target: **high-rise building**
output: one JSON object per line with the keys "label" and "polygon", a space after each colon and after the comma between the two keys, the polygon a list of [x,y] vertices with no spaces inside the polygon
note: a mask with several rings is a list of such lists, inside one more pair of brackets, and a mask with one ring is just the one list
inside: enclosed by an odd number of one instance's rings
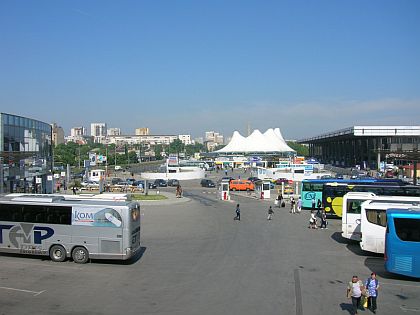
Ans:
{"label": "high-rise building", "polygon": [[178,138],[180,140],[186,145],[189,145],[193,143],[191,139],[191,135],[179,135]]}
{"label": "high-rise building", "polygon": [[107,131],[107,135],[110,136],[117,136],[121,135],[121,129],[119,128],[109,128]]}
{"label": "high-rise building", "polygon": [[52,126],[52,140],[54,144],[54,146],[56,146],[60,144],[64,144],[64,132],[63,128],[59,126],[55,123],[54,123],[50,126]]}
{"label": "high-rise building", "polygon": [[106,136],[107,128],[107,124],[105,123],[91,123],[91,136],[96,137]]}
{"label": "high-rise building", "polygon": [[135,131],[135,135],[149,135],[150,133],[150,131],[148,127],[144,127],[140,128],[136,128]]}
{"label": "high-rise building", "polygon": [[224,139],[223,135],[217,132],[213,131],[208,131],[206,132],[205,133],[205,141],[208,142],[213,142],[217,144],[217,145],[222,144],[224,144]]}
{"label": "high-rise building", "polygon": [[81,126],[82,127],[75,127],[71,128],[71,129],[70,133],[71,137],[75,137],[82,136],[86,135],[86,128],[85,128]]}
{"label": "high-rise building", "polygon": [[105,123],[91,123],[91,136],[94,138],[94,142],[99,143],[100,143],[104,142],[106,138],[107,128],[107,124]]}

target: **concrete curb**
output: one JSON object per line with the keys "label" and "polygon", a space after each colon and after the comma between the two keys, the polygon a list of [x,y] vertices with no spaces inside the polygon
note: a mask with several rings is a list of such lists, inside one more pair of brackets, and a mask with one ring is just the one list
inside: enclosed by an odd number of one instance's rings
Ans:
{"label": "concrete curb", "polygon": [[166,205],[184,203],[191,201],[191,199],[187,197],[177,198],[176,198],[175,194],[170,193],[166,192],[160,192],[161,195],[163,195],[169,199],[161,200],[141,200],[139,201],[140,205],[154,206],[155,205]]}

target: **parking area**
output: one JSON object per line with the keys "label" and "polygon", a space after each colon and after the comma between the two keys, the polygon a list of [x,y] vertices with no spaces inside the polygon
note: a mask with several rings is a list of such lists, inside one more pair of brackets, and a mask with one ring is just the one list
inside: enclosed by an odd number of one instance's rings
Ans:
{"label": "parking area", "polygon": [[[377,273],[382,286],[378,300],[378,314],[420,314],[420,283],[415,280],[391,275],[385,272],[382,257],[361,252],[358,244],[345,242],[340,235],[340,220],[329,220],[328,230],[308,230],[309,213],[290,214],[287,208],[274,208],[273,220],[267,222],[267,207],[273,203],[236,195],[229,201],[219,201],[216,188],[203,188],[198,181],[181,182],[185,199],[172,202],[144,202],[141,209],[142,227],[142,252],[130,262],[101,261],[96,260],[84,265],[78,265],[70,261],[55,264],[47,258],[0,255],[0,314],[118,314],[343,314],[350,314],[350,302],[346,297],[346,285],[354,273],[364,280],[373,270]],[[236,203],[241,206],[241,222],[233,221]],[[175,192],[175,187],[165,187],[162,192],[170,194]],[[214,174],[208,176],[216,180],[221,174]]]}

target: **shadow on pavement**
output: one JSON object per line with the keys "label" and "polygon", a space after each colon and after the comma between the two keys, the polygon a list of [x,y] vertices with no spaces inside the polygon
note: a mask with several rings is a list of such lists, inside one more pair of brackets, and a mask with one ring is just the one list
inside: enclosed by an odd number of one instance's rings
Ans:
{"label": "shadow on pavement", "polygon": [[342,237],[341,232],[334,232],[331,236],[332,239],[338,243],[343,244],[359,244],[356,242]]}
{"label": "shadow on pavement", "polygon": [[108,259],[104,260],[92,259],[91,262],[97,264],[101,264],[106,265],[104,264],[123,265],[131,265],[137,263],[143,256],[147,248],[145,247],[141,247],[139,251],[136,254],[136,255],[127,260],[116,260]]}
{"label": "shadow on pavement", "polygon": [[[136,254],[136,255],[127,260],[115,260],[109,259],[105,260],[97,259],[92,259],[91,262],[97,264],[104,264],[125,265],[129,265],[133,264],[137,262],[141,259],[143,255],[146,250],[146,247],[141,247],[139,251]],[[25,255],[13,253],[1,253],[0,256],[9,257],[15,257],[21,259],[29,258],[34,259],[39,259],[42,261],[49,261],[52,263],[56,263],[51,260],[49,256],[34,255],[30,255],[26,254]],[[72,262],[72,261],[71,257],[65,261],[68,262]]]}
{"label": "shadow on pavement", "polygon": [[347,311],[350,313],[348,314],[353,314],[353,308],[351,303],[340,303],[340,306],[343,311]]}
{"label": "shadow on pavement", "polygon": [[383,255],[382,256],[374,257],[368,257],[366,258],[364,263],[367,268],[372,271],[376,273],[378,277],[380,277],[384,279],[395,280],[407,281],[412,282],[419,283],[419,280],[415,278],[396,274],[391,273],[386,271],[385,267],[385,263]]}

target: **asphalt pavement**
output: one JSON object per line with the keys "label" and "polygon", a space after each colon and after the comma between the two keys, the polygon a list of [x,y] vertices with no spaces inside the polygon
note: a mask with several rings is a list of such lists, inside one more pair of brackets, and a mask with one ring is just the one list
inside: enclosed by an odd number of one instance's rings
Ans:
{"label": "asphalt pavement", "polygon": [[[383,270],[383,257],[361,252],[357,243],[346,243],[340,236],[340,220],[329,220],[328,230],[308,230],[309,213],[290,214],[288,205],[284,208],[275,208],[272,221],[267,221],[267,208],[274,203],[236,195],[229,201],[219,201],[216,189],[199,187],[199,180],[181,183],[185,194],[182,200],[170,199],[164,202],[142,203],[142,252],[130,262],[101,261],[96,260],[84,265],[78,265],[70,261],[55,264],[47,258],[0,255],[0,314],[245,314],[291,314],[296,315],[327,314],[350,314],[350,302],[346,297],[346,287],[353,273],[364,279],[373,271],[377,272],[381,287],[378,303],[378,314],[420,314],[420,283],[414,280],[390,275]],[[241,221],[234,220],[236,203],[241,207]],[[167,187],[161,192],[171,196],[173,188]],[[208,177],[216,179],[223,174],[212,173]],[[367,310],[358,313],[370,314]]]}

